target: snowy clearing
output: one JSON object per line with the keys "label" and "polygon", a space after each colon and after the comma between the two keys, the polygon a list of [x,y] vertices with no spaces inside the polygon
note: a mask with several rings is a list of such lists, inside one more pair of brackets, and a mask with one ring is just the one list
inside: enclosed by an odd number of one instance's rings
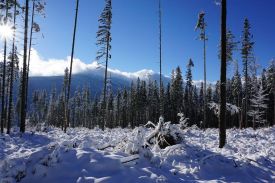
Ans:
{"label": "snowy clearing", "polygon": [[14,132],[10,135],[0,135],[0,183],[6,183],[19,181],[23,183],[30,183],[35,182],[44,183],[66,182],[64,183],[76,182],[80,183],[87,182],[180,182],[202,182],[206,181],[219,182],[274,182],[275,178],[275,127],[260,129],[256,131],[250,128],[245,130],[231,129],[227,131],[227,138],[228,144],[222,149],[218,148],[218,129],[207,129],[203,131],[195,127],[189,128],[181,131],[182,143],[161,149],[156,146],[150,149],[145,149],[142,147],[145,138],[154,130],[141,127],[133,129],[123,129],[119,128],[102,131],[98,129],[91,130],[82,128],[69,129],[66,135],[59,128],[52,128],[48,129],[48,133],[44,132],[29,132],[22,135],[18,133]]}

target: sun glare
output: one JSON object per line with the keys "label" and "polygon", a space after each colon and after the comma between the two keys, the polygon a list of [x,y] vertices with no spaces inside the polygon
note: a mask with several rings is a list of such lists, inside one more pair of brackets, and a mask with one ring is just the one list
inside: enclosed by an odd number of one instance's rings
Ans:
{"label": "sun glare", "polygon": [[13,38],[12,37],[13,33],[13,29],[11,25],[8,23],[1,22],[0,25],[0,37],[2,40],[7,39]]}

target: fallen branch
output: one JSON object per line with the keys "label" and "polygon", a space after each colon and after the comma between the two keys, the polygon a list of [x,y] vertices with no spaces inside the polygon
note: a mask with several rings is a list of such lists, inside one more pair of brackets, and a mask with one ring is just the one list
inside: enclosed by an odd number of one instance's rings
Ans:
{"label": "fallen branch", "polygon": [[123,158],[120,159],[121,163],[124,164],[129,162],[134,161],[139,159],[139,155],[137,154],[138,155],[134,155]]}
{"label": "fallen branch", "polygon": [[104,150],[110,147],[114,148],[116,146],[114,145],[109,144],[107,145],[106,145],[100,148],[97,149],[99,150]]}

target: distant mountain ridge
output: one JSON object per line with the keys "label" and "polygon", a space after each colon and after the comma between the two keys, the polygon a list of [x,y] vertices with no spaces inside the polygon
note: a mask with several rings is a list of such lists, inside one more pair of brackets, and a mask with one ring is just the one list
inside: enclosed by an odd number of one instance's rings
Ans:
{"label": "distant mountain ridge", "polygon": [[[108,75],[111,81],[111,86],[114,91],[121,89],[130,87],[132,81],[135,82],[139,78],[146,81],[152,80],[152,81],[156,80],[158,83],[159,79],[159,74],[151,70],[144,69],[140,71],[131,73],[127,72],[122,72],[118,70],[108,69]],[[73,93],[79,86],[81,88],[85,86],[90,88],[93,95],[99,95],[103,87],[104,75],[104,67],[100,67],[95,69],[89,69],[82,72],[73,74],[72,77],[72,83],[71,88]],[[29,82],[30,80],[29,91],[29,95],[33,95],[32,94],[34,90],[45,90],[49,92],[54,88],[56,88],[58,93],[61,90],[63,82],[64,76],[31,76]],[[163,81],[165,85],[170,81],[170,78],[166,77],[167,76],[162,76]]]}

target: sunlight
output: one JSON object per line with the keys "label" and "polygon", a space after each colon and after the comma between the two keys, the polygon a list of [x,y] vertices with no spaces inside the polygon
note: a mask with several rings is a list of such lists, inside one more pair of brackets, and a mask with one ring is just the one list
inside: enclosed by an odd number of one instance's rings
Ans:
{"label": "sunlight", "polygon": [[8,21],[7,23],[1,22],[0,25],[0,36],[2,40],[7,39],[8,39],[12,38],[13,33],[13,29],[11,23],[10,25]]}

